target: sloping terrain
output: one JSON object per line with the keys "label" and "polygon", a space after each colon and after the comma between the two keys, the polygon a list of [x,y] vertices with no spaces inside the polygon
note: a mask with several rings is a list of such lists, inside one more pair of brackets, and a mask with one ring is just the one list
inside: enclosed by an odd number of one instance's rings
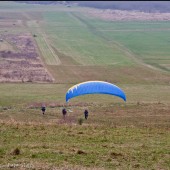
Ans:
{"label": "sloping terrain", "polygon": [[[61,61],[61,64],[57,66],[53,66],[48,64],[48,68],[55,78],[57,82],[77,82],[95,79],[103,79],[115,82],[146,83],[169,83],[169,68],[168,63],[170,62],[169,55],[169,47],[164,45],[167,43],[167,38],[169,31],[170,22],[137,22],[133,21],[127,22],[109,22],[83,16],[82,13],[72,12],[62,13],[64,12],[48,12],[44,14],[45,23],[43,23],[43,28],[51,45],[52,45]],[[167,29],[167,32],[161,32],[160,29]],[[63,55],[66,60],[62,61]],[[123,68],[126,72],[122,72]],[[153,82],[154,77],[156,78]]]}
{"label": "sloping terrain", "polygon": [[[10,170],[15,165],[22,166],[25,164],[31,166],[32,169],[70,169],[77,170],[90,169],[99,170],[102,166],[104,170],[121,169],[125,169],[129,166],[129,169],[150,169],[153,167],[156,169],[168,169],[170,166],[169,162],[170,154],[169,155],[170,133],[170,96],[166,94],[170,90],[170,86],[160,85],[120,85],[126,91],[127,97],[127,104],[113,96],[93,95],[79,97],[72,100],[67,106],[68,112],[64,121],[61,113],[64,103],[64,94],[70,85],[62,84],[17,84],[13,84],[0,85],[1,94],[0,99],[1,108],[0,106],[0,127],[1,131],[0,144],[0,166],[6,169],[11,165]],[[45,115],[42,115],[40,108],[43,101],[47,107]],[[88,108],[89,112],[89,116],[86,121],[83,116],[84,108]],[[79,123],[80,117],[83,122],[81,126]],[[19,153],[15,152],[18,147]],[[21,168],[26,170],[29,168]]]}
{"label": "sloping terrain", "polygon": [[[26,32],[30,34],[30,40],[34,45],[37,54],[43,62],[43,67],[47,68],[49,72],[43,73],[38,72],[39,76],[30,80],[31,75],[28,76],[25,81],[52,81],[59,83],[73,83],[83,81],[96,79],[101,80],[105,80],[113,82],[128,83],[161,83],[165,84],[169,83],[169,65],[170,61],[169,56],[169,47],[165,44],[169,43],[168,37],[170,29],[170,25],[169,21],[164,22],[164,21],[112,21],[102,18],[100,14],[108,16],[113,19],[117,17],[121,20],[121,15],[129,16],[129,17],[140,16],[140,13],[129,12],[128,15],[122,11],[117,11],[113,12],[108,10],[103,11],[97,10],[97,12],[92,13],[92,9],[70,8],[64,7],[60,8],[56,6],[50,6],[51,11],[47,10],[47,9],[43,11],[44,7],[40,5],[25,11],[22,10],[21,15],[17,12],[7,12],[3,11],[1,16],[0,25],[4,25],[1,29],[2,35],[7,31],[11,31],[15,35],[21,35]],[[8,48],[15,51],[16,49],[15,45],[10,45],[5,41],[1,43],[1,49]],[[170,14],[162,14],[155,20],[161,20],[165,16]],[[21,81],[22,78],[17,77],[14,81]],[[143,20],[147,19],[147,15],[143,14]],[[2,22],[8,25],[11,24],[11,27],[5,26]],[[23,9],[27,9],[24,5],[22,5]],[[10,13],[13,16],[10,18]],[[154,15],[149,14],[154,18]],[[5,81],[10,81],[6,79]]]}
{"label": "sloping terrain", "polygon": [[[150,169],[165,170],[170,169],[170,97],[169,93],[170,89],[169,56],[169,37],[170,21],[109,21],[87,15],[89,8],[83,8],[68,6],[19,4],[11,1],[0,3],[0,75],[2,79],[5,75],[14,76],[5,78],[6,83],[0,83],[0,169],[45,170],[59,169],[80,170],[103,170],[124,169],[145,170]],[[115,96],[98,94],[75,97],[66,104],[65,95],[68,89],[75,84],[87,80],[97,80],[108,81],[117,85],[124,91],[127,97],[126,102]],[[89,116],[86,121],[83,114],[85,109],[89,109]],[[65,106],[68,112],[65,119],[63,119],[62,110]],[[44,116],[41,111],[42,104],[47,107]],[[24,76],[23,83],[11,83],[12,81],[21,82]]]}

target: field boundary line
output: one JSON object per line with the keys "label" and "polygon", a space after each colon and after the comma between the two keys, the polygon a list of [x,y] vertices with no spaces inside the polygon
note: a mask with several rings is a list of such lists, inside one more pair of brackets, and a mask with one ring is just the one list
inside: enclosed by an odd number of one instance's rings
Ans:
{"label": "field boundary line", "polygon": [[49,49],[51,53],[55,59],[56,60],[56,64],[54,64],[46,63],[49,65],[60,65],[61,63],[61,62],[58,55],[55,53],[50,45],[47,41],[46,35],[44,31],[43,33],[38,27],[38,31],[40,35],[41,34],[44,41]]}
{"label": "field boundary line", "polygon": [[[45,59],[44,55],[43,55],[41,50],[40,49],[38,42],[33,38],[32,39],[33,41],[36,46],[36,50],[38,54],[42,64],[45,70],[51,78],[54,83],[55,79],[51,72],[49,71],[46,65]],[[38,33],[38,28],[40,27],[38,27],[34,29],[33,29],[27,25],[27,21],[31,21],[32,19],[29,15],[28,13],[22,13],[27,19],[26,21],[22,20],[23,26],[28,30],[30,34],[33,34],[32,31],[36,31],[34,32]]]}
{"label": "field boundary line", "polygon": [[[36,30],[38,34],[42,35],[42,38],[50,51],[52,55],[56,61],[56,63],[51,64],[47,62],[46,61],[45,56],[44,58],[47,65],[60,65],[61,63],[61,62],[58,55],[54,52],[47,40],[45,32],[43,32],[40,28],[39,24],[37,24],[37,29]],[[27,13],[24,13],[24,16],[30,21],[32,21],[33,20],[31,16]],[[26,23],[27,28],[29,28],[29,27]],[[43,53],[42,55],[44,56]],[[38,46],[38,43],[37,44]]]}
{"label": "field boundary line", "polygon": [[78,16],[74,13],[69,13],[86,25],[90,32],[92,32],[92,33],[106,41],[106,43],[110,44],[111,46],[115,45],[115,47],[116,47],[121,51],[125,53],[127,57],[128,57],[138,64],[150,69],[158,71],[165,72],[167,73],[168,72],[152,65],[147,64],[142,60],[138,57],[136,57],[137,55],[135,54],[130,50],[122,44],[119,43],[119,42],[112,40],[109,39],[103,35],[101,31],[99,32],[97,28],[92,25],[85,21],[87,20],[84,19],[80,17],[82,16]]}

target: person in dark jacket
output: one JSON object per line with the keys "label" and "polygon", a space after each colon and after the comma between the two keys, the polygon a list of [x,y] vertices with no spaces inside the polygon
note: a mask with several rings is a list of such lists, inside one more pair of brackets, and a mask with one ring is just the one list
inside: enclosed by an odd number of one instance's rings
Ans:
{"label": "person in dark jacket", "polygon": [[62,110],[63,117],[65,120],[66,113],[67,115],[67,111],[64,107]]}
{"label": "person in dark jacket", "polygon": [[84,114],[86,121],[88,117],[88,111],[89,110],[85,109]]}
{"label": "person in dark jacket", "polygon": [[46,108],[44,104],[41,108],[43,116],[45,114]]}

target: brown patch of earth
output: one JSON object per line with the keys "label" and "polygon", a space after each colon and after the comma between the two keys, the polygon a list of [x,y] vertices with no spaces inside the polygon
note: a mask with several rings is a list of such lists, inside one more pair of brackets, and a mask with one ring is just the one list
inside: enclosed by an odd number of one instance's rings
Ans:
{"label": "brown patch of earth", "polygon": [[[24,34],[4,34],[0,35],[0,39],[1,43],[2,44],[7,42],[9,45],[4,46],[3,44],[3,49],[0,48],[0,82],[51,82],[54,80],[53,79],[49,74],[43,65],[43,64],[37,51],[31,35],[27,33]],[[11,50],[12,48],[16,50]]]}

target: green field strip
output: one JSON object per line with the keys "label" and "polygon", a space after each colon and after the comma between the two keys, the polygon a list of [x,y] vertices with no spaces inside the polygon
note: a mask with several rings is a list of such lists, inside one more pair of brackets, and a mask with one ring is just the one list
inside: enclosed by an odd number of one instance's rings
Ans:
{"label": "green field strip", "polygon": [[138,30],[140,31],[159,30],[159,29],[163,30],[170,29],[170,21],[107,21],[99,19],[95,19],[90,16],[88,18],[88,22],[93,25],[95,25],[97,29],[101,30],[124,31],[134,31]]}
{"label": "green field strip", "polygon": [[[164,64],[170,58],[169,56],[170,52],[168,44],[170,43],[169,39],[170,27],[170,22],[168,21],[163,21],[161,22],[157,21],[153,22],[149,21],[139,22],[138,21],[134,22],[128,21],[130,22],[115,21],[113,22],[103,21],[103,25],[101,20],[96,20],[88,18],[90,19],[88,20],[89,24],[94,24],[98,28],[98,32],[104,37],[111,42],[120,44],[120,48],[122,46],[125,51],[130,51],[133,56],[138,60],[139,59],[144,63],[148,63],[147,59],[153,57],[153,61],[149,63],[155,67],[160,68],[164,70],[166,70],[159,66],[160,62]],[[136,29],[140,29],[140,31],[135,31]],[[157,58],[160,59],[160,58],[163,60],[157,60]],[[99,31],[103,29],[106,31]],[[111,29],[112,31],[109,30]],[[156,63],[155,62],[156,59]]]}
{"label": "green field strip", "polygon": [[[154,63],[155,62],[156,62],[158,66],[160,61],[162,63],[170,59],[169,55],[170,53],[170,49],[168,48],[168,44],[170,43],[168,39],[170,31],[163,32],[157,31],[159,32],[144,32],[139,33],[135,32],[131,33],[124,32],[110,33],[105,33],[105,35],[114,39],[125,46],[133,52],[137,58],[141,59],[144,63],[148,63],[148,58],[151,62],[151,57]],[[161,57],[161,61],[160,59]]]}
{"label": "green field strip", "polygon": [[51,65],[56,65],[60,64],[60,61],[57,56],[56,58],[56,54],[53,53],[53,50],[52,52],[50,47],[49,49],[49,46],[42,35],[43,34],[39,34],[38,32],[36,39],[37,42],[41,52],[45,60],[46,64]]}
{"label": "green field strip", "polygon": [[45,32],[43,32],[40,30],[40,26],[38,24],[36,20],[29,20],[31,21],[27,21],[28,27],[31,31],[33,35],[34,34],[36,35],[35,39],[37,43],[41,53],[44,58],[46,64],[49,65],[57,65],[61,64],[61,62],[59,58],[55,52],[54,51],[50,44],[47,40]]}
{"label": "green field strip", "polygon": [[[1,83],[0,86],[1,95],[0,98],[0,106],[8,106],[13,105],[28,104],[31,102],[39,102],[43,100],[48,101],[64,102],[65,100],[65,93],[69,87],[70,87],[75,84],[33,84],[29,83],[25,84],[11,83],[12,84],[6,83]],[[167,85],[155,84],[156,85],[149,84],[151,85],[143,84],[119,84],[119,86],[123,89],[124,89],[128,96],[127,104],[134,103],[135,103],[139,100],[140,101],[151,102],[156,102],[161,101],[165,103],[170,103],[170,96],[166,94],[168,93],[166,92],[170,91],[170,87],[167,83]],[[113,102],[113,98],[108,97],[104,95],[102,97],[106,99],[107,97],[107,102]],[[94,98],[97,102],[98,98],[99,97],[94,95],[93,99]],[[86,102],[89,101],[87,97]],[[150,94],[149,98],[148,94]],[[98,100],[102,101],[102,99]],[[13,89],[12,91],[10,90]]]}
{"label": "green field strip", "polygon": [[[83,23],[78,19],[74,17],[71,13],[66,14],[62,14],[61,11],[58,15],[58,13],[46,13],[45,17],[48,25],[48,28],[46,24],[46,31],[48,34],[53,43],[57,45],[57,49],[66,54],[66,55],[73,56],[75,60],[84,65],[86,65],[97,64],[97,65],[115,63],[128,64],[130,65],[132,62],[132,60],[126,57],[124,53],[116,47],[110,46],[110,43],[107,42],[97,35],[90,31],[86,24],[87,23]],[[69,20],[67,23],[63,22],[62,24],[62,20],[66,21]],[[55,20],[53,19],[55,16]]]}

